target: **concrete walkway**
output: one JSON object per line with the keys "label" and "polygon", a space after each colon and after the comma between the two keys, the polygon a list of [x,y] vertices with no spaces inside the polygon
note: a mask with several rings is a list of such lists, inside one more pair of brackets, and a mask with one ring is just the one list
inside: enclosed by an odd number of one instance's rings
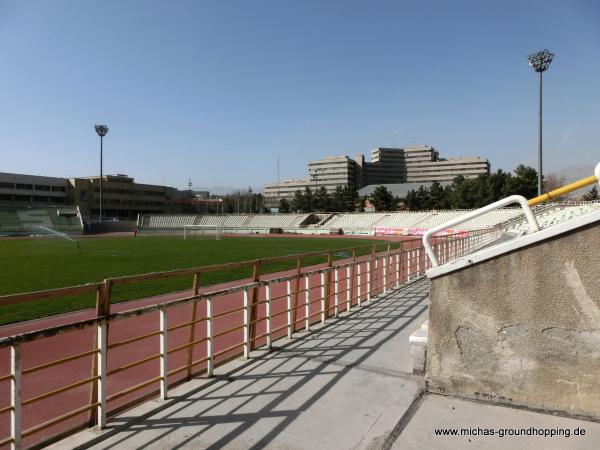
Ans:
{"label": "concrete walkway", "polygon": [[97,434],[91,430],[84,431],[56,444],[53,448],[63,448],[176,449],[222,448],[237,449],[275,448],[280,449],[321,449],[380,448],[422,390],[422,378],[413,376],[408,337],[425,319],[429,286],[428,280],[422,279],[400,288],[383,297],[308,334],[300,333],[291,342],[278,341],[279,351],[264,353],[255,352],[249,362],[239,360],[215,371],[216,377],[210,380],[196,379],[171,391],[171,399],[163,404],[156,401],[146,403],[112,420],[107,430]]}

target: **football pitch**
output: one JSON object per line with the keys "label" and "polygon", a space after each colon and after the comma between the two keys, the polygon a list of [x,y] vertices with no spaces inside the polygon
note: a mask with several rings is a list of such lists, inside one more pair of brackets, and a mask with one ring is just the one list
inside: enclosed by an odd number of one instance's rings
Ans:
{"label": "football pitch", "polygon": [[[110,237],[76,238],[74,242],[61,237],[0,240],[0,295],[28,292],[97,282],[114,277],[172,270],[316,251],[334,251],[334,259],[351,256],[346,252],[336,250],[376,243],[378,252],[384,250],[390,242],[363,239],[260,237],[225,237],[219,241],[212,237],[185,240],[180,236],[120,236]],[[71,311],[94,307],[96,297],[90,294],[70,297],[33,301],[24,304],[0,306],[0,325]],[[130,285],[118,286],[112,293],[113,303],[191,288],[191,275]],[[251,276],[251,268],[224,271],[201,274],[201,285],[209,285]],[[295,268],[296,262],[292,261],[267,264],[262,267],[262,274]],[[302,258],[302,266],[326,262],[325,258],[321,256]],[[370,251],[367,247],[356,254],[365,254]]]}

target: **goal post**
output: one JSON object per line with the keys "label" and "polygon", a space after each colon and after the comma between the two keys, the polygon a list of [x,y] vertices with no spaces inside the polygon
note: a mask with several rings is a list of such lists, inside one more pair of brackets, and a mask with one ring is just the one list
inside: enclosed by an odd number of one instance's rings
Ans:
{"label": "goal post", "polygon": [[219,241],[222,237],[222,227],[218,225],[185,225],[183,229],[184,240],[191,239],[214,238]]}

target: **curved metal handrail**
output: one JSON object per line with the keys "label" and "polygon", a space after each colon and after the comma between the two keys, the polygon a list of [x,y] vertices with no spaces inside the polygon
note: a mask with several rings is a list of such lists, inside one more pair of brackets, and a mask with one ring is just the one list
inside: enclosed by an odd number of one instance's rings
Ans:
{"label": "curved metal handrail", "polygon": [[525,197],[518,195],[513,195],[496,202],[454,219],[430,229],[423,235],[423,243],[426,253],[430,259],[432,268],[439,265],[434,251],[429,241],[431,236],[439,232],[472,219],[509,204],[519,203],[530,225],[530,232],[539,231],[540,227]]}

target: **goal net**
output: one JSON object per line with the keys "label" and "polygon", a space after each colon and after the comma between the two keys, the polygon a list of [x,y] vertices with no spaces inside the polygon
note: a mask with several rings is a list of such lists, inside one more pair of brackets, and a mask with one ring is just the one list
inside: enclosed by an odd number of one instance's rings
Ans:
{"label": "goal net", "polygon": [[217,225],[184,225],[184,240],[189,239],[200,239],[213,238],[219,241],[222,237],[222,227]]}

